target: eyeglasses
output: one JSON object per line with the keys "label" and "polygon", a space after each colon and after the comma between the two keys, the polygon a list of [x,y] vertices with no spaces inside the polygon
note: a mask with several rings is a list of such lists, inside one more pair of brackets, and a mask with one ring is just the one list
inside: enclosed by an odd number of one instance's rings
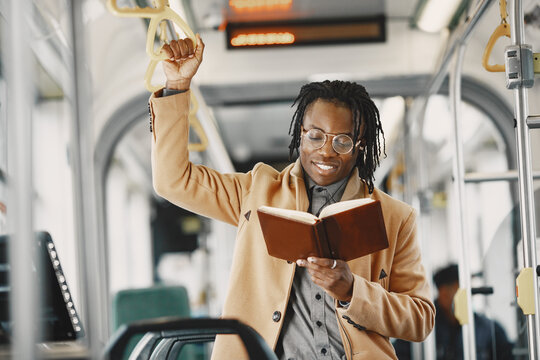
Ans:
{"label": "eyeglasses", "polygon": [[311,146],[315,149],[320,149],[325,145],[328,136],[333,137],[332,142],[332,146],[335,151],[340,154],[346,154],[350,152],[354,147],[354,143],[351,137],[345,134],[337,134],[337,135],[326,133],[319,129],[314,128],[309,130],[301,129],[307,142]]}

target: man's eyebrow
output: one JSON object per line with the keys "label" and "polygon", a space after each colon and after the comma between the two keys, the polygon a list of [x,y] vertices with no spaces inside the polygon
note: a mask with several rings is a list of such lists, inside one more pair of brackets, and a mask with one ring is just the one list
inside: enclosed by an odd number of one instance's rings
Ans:
{"label": "man's eyebrow", "polygon": [[333,133],[329,133],[318,127],[313,125],[311,125],[311,128],[304,128],[307,130],[316,129],[321,131],[325,133],[325,134],[338,135],[347,135],[351,137],[352,138],[354,134],[350,132],[343,132]]}

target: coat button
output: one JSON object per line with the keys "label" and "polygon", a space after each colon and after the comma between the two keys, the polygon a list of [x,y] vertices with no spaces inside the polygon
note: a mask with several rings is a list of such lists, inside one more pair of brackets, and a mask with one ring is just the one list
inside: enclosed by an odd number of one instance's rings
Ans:
{"label": "coat button", "polygon": [[279,311],[275,311],[272,316],[272,320],[275,322],[279,322],[281,318],[281,312]]}

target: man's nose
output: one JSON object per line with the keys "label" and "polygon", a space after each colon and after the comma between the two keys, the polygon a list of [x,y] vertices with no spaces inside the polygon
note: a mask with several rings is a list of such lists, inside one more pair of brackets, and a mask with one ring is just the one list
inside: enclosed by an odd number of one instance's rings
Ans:
{"label": "man's nose", "polygon": [[325,144],[319,150],[322,154],[328,156],[335,155],[336,153],[334,149],[333,150],[332,142],[333,138],[329,136],[328,135]]}

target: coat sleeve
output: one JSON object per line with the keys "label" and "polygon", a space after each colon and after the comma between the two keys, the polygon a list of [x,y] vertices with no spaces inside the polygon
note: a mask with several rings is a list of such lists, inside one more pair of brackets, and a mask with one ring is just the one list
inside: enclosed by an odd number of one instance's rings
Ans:
{"label": "coat sleeve", "polygon": [[239,218],[242,197],[251,184],[251,174],[222,174],[205,166],[193,164],[189,161],[188,140],[188,134],[189,126],[188,115],[190,103],[190,91],[165,97],[158,97],[159,92],[151,96],[149,106],[153,132],[152,141],[152,167],[153,185],[157,194],[176,205],[198,214],[226,222],[236,226]]}
{"label": "coat sleeve", "polygon": [[415,211],[411,209],[409,216],[405,219],[398,233],[395,253],[389,277],[388,291],[377,282],[373,282],[354,274],[353,293],[352,299],[348,308],[337,308],[338,316],[350,319],[361,329],[375,332],[383,336],[397,338],[412,341],[422,341],[428,336],[434,326],[435,312],[434,306],[430,299],[430,293],[421,261],[420,251],[416,237]]}

